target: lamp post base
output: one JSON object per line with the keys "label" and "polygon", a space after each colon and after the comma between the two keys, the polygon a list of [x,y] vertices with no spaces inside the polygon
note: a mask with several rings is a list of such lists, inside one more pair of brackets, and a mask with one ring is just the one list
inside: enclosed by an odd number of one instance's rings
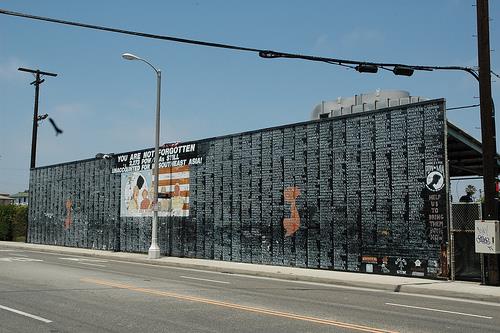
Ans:
{"label": "lamp post base", "polygon": [[152,246],[149,248],[148,255],[148,259],[156,259],[160,258],[160,248],[157,246]]}

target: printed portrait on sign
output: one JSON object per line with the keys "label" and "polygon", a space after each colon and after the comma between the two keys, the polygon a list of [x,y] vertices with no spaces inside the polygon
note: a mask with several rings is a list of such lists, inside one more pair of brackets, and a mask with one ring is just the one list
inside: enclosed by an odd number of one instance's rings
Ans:
{"label": "printed portrait on sign", "polygon": [[[159,168],[159,194],[163,194],[166,197],[160,197],[158,201],[158,215],[162,216],[189,217],[189,166]],[[131,172],[121,174],[121,200],[120,215],[123,217],[135,217],[152,216],[153,208],[154,184],[153,174],[151,170],[145,170],[141,171]]]}
{"label": "printed portrait on sign", "polygon": [[150,215],[151,211],[151,197],[152,193],[151,186],[151,176],[152,178],[151,170],[125,173],[121,173],[121,200],[120,215],[126,217],[137,217]]}
{"label": "printed portrait on sign", "polygon": [[165,194],[168,198],[159,199],[159,215],[164,216],[168,216],[185,217],[189,216],[189,186],[190,180],[189,176],[190,170],[190,166],[184,166],[170,167],[164,168],[160,168],[159,173],[159,192]]}

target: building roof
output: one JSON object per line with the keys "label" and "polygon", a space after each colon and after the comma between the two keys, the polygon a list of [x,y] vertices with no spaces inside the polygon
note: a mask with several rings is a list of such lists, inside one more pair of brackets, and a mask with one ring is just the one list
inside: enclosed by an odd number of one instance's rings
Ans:
{"label": "building roof", "polygon": [[[482,176],[483,172],[483,163],[482,144],[477,140],[456,126],[449,122],[447,122],[447,149],[449,164],[450,177],[475,176]],[[497,168],[500,168],[500,155],[497,154]]]}
{"label": "building roof", "polygon": [[2,195],[0,195],[0,200],[14,200],[14,199],[8,196]]}
{"label": "building roof", "polygon": [[10,198],[14,199],[21,198],[28,198],[29,196],[29,195],[28,191],[23,191],[25,192],[19,192],[15,194],[10,195]]}

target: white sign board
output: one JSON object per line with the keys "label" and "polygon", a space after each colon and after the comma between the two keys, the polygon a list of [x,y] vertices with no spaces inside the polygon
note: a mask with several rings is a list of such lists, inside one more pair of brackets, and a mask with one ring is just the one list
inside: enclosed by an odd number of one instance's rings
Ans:
{"label": "white sign board", "polygon": [[485,220],[475,220],[475,253],[484,253],[491,254],[500,253],[500,244],[498,239],[500,234],[499,231],[499,221]]}

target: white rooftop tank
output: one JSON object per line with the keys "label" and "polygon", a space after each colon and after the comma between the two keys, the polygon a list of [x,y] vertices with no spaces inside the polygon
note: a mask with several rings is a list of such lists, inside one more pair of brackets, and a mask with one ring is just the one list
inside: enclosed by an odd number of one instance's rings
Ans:
{"label": "white rooftop tank", "polygon": [[325,118],[343,115],[384,108],[418,102],[428,100],[426,97],[410,96],[409,92],[401,90],[376,90],[375,92],[369,93],[364,93],[350,97],[339,97],[333,101],[323,101],[314,108],[311,114],[311,119]]}

